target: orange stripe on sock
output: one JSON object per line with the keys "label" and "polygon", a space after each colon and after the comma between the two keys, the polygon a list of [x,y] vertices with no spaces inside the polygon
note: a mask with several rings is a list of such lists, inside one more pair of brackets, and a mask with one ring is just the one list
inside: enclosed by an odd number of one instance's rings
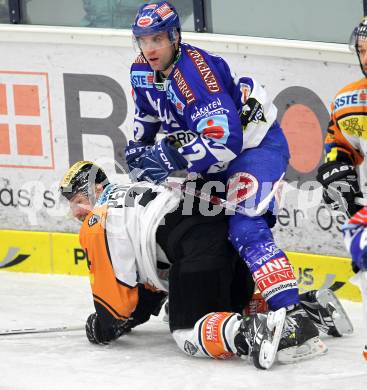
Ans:
{"label": "orange stripe on sock", "polygon": [[204,320],[202,324],[201,333],[202,341],[202,345],[210,356],[217,359],[227,359],[233,356],[234,354],[226,349],[224,341],[223,329],[223,325],[226,320],[233,315],[233,313],[221,312],[209,314]]}

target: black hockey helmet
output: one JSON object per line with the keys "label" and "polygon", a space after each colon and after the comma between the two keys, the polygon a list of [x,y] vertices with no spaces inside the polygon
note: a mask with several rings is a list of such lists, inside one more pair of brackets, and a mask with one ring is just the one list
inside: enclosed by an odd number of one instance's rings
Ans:
{"label": "black hockey helmet", "polygon": [[94,163],[90,161],[78,161],[70,167],[64,176],[59,186],[60,194],[69,200],[79,192],[83,193],[86,197],[91,198],[94,194],[94,185],[102,183],[105,188],[109,183],[108,178],[103,169],[98,166]]}

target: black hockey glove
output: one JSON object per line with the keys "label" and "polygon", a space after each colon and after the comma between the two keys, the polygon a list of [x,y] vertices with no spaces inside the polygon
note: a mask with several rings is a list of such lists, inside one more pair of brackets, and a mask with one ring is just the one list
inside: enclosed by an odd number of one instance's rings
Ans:
{"label": "black hockey glove", "polygon": [[316,179],[323,185],[323,198],[325,203],[333,210],[339,210],[347,214],[349,217],[357,212],[362,206],[355,204],[355,197],[363,197],[359,186],[357,173],[354,166],[344,162],[336,161],[332,161],[323,164],[319,167]]}
{"label": "black hockey glove", "polygon": [[89,341],[94,344],[107,344],[111,341],[115,340],[124,334],[130,332],[132,327],[135,325],[133,321],[127,320],[124,321],[120,320],[114,320],[112,325],[105,329],[101,326],[101,322],[96,312],[92,314],[90,314],[86,322],[86,334]]}

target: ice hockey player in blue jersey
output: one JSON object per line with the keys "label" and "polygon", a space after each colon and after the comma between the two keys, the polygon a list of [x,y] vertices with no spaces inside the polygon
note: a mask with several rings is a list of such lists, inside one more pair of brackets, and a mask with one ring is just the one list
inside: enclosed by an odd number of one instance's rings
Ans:
{"label": "ice hockey player in blue jersey", "polygon": [[[300,304],[297,281],[290,263],[285,253],[275,244],[271,230],[276,221],[275,193],[279,182],[285,174],[290,156],[287,142],[282,130],[276,120],[277,110],[261,85],[251,77],[237,77],[223,58],[187,44],[181,42],[181,28],[178,14],[172,4],[164,2],[145,4],[140,7],[132,27],[135,43],[141,52],[131,67],[131,80],[135,104],[134,141],[130,141],[125,152],[126,160],[133,178],[138,181],[146,180],[158,184],[164,182],[171,173],[185,169],[191,177],[197,174],[209,182],[221,183],[227,201],[243,207],[244,212],[231,215],[229,225],[229,239],[247,265],[258,288],[272,311],[283,307],[287,308],[287,320],[278,355],[278,360],[295,361],[324,353],[327,347],[320,341],[318,331]],[[164,134],[163,138],[156,136],[162,128]]]}

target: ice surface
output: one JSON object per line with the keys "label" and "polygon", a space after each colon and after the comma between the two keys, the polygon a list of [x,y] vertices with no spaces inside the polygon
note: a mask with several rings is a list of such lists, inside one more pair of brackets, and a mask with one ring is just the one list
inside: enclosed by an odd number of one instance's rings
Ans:
{"label": "ice surface", "polygon": [[[367,389],[367,362],[362,358],[361,351],[367,340],[361,304],[342,301],[356,328],[353,335],[341,338],[334,338],[327,336],[323,338],[329,349],[328,353],[324,356],[290,365],[275,364],[270,371],[260,371],[246,361],[239,359],[221,361],[194,358],[184,355],[177,347],[170,335],[167,324],[155,317],[149,322],[135,329],[131,333],[108,346],[90,345],[82,330],[73,332],[6,336],[0,336],[0,390],[31,390],[76,389],[89,390],[122,389],[181,390],[248,389],[289,390],[308,389],[342,390]],[[64,325],[84,325],[85,319],[93,310],[88,279],[83,277],[26,274],[1,272],[0,277],[0,329],[32,327],[54,327]]]}

